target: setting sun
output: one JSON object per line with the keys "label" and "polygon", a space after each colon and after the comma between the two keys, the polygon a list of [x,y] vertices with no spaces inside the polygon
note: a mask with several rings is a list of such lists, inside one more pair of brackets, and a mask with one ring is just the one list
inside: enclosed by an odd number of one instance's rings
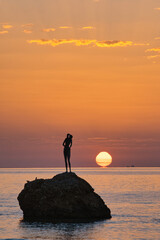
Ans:
{"label": "setting sun", "polygon": [[104,167],[109,166],[112,162],[112,158],[110,154],[106,152],[100,152],[96,157],[96,163],[100,166]]}

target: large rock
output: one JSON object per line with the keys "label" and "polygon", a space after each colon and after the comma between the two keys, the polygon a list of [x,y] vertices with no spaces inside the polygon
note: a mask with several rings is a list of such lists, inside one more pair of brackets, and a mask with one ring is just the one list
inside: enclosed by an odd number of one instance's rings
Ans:
{"label": "large rock", "polygon": [[98,194],[96,194],[90,184],[83,179],[79,177],[74,173],[63,173],[55,176],[51,179],[36,179],[30,182],[29,181],[25,184],[24,188],[21,192],[18,197],[19,204],[24,216],[24,220],[33,220],[56,221],[90,220],[99,219],[107,219],[111,218],[110,209],[106,206],[104,202]]}

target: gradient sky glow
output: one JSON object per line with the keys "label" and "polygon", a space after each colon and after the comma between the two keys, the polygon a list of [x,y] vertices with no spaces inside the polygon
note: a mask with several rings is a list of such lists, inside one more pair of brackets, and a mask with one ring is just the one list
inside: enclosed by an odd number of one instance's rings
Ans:
{"label": "gradient sky glow", "polygon": [[72,165],[76,167],[87,166],[97,166],[95,160],[97,154],[101,151],[105,151],[111,154],[113,158],[112,166],[125,166],[134,164],[136,166],[160,166],[160,23],[160,2],[156,0],[43,0],[0,0],[0,117],[0,167],[57,167],[64,166],[62,142],[69,131],[73,136],[72,159]]}

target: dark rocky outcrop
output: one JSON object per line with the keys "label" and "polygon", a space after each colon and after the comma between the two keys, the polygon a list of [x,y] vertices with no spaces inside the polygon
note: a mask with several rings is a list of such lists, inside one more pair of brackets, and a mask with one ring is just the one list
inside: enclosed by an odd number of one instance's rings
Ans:
{"label": "dark rocky outcrop", "polygon": [[89,220],[103,219],[107,219],[111,218],[110,209],[106,206],[104,202],[98,194],[96,194],[90,184],[83,179],[79,177],[74,173],[63,173],[55,176],[51,179],[36,179],[25,184],[24,188],[18,196],[19,205],[23,212],[24,220],[63,221]]}

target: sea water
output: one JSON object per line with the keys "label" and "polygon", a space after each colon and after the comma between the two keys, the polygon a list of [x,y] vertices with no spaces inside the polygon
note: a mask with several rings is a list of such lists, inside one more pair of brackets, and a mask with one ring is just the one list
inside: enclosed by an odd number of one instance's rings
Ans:
{"label": "sea water", "polygon": [[111,209],[112,219],[87,223],[60,223],[56,224],[50,223],[40,223],[35,222],[31,223],[22,221],[23,217],[22,211],[20,210],[17,198],[18,194],[23,188],[27,180],[33,180],[36,178],[51,178],[55,175],[65,171],[61,168],[50,168],[0,169],[0,239],[37,239],[73,240],[86,240],[123,239],[129,240],[133,239],[154,240],[160,240],[160,168],[140,168],[133,167],[129,168],[74,168],[72,171],[89,182],[95,190],[103,199],[107,205]]}

